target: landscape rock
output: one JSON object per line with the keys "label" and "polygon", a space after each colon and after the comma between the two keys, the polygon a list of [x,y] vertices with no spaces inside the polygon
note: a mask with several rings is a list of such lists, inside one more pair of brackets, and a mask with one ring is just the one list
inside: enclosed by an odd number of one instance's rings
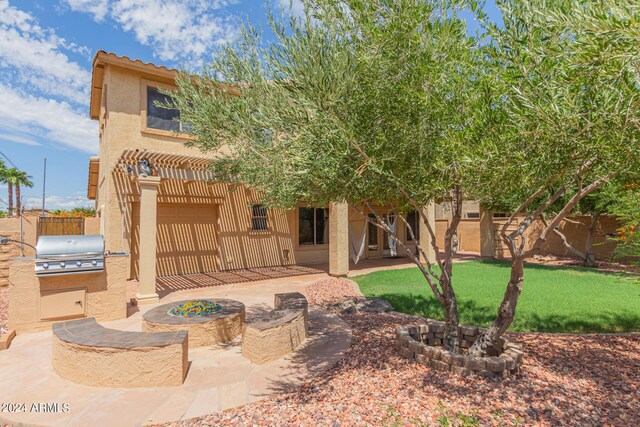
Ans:
{"label": "landscape rock", "polygon": [[509,335],[508,339],[521,345],[525,354],[520,373],[503,378],[494,374],[487,378],[473,375],[464,367],[452,366],[450,372],[441,372],[402,357],[396,349],[396,327],[416,324],[416,318],[396,313],[361,313],[342,318],[352,328],[353,341],[343,360],[320,377],[314,377],[301,386],[252,404],[172,424],[186,426],[303,426],[440,425],[443,418],[449,420],[449,425],[463,425],[462,417],[474,417],[473,424],[483,426],[528,425],[632,426],[640,419],[640,334],[617,335],[559,335],[534,333]]}
{"label": "landscape rock", "polygon": [[357,311],[377,313],[381,313],[386,312],[393,311],[393,308],[389,302],[383,299],[377,298],[367,298],[363,299],[359,299],[356,304]]}

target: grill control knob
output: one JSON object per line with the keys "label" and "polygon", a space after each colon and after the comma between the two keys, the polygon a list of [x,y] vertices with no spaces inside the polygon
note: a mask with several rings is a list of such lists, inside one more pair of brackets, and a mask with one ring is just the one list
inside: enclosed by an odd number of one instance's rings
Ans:
{"label": "grill control knob", "polygon": [[97,261],[96,260],[92,260],[92,262],[91,262],[93,266],[96,266],[97,265]]}
{"label": "grill control knob", "polygon": [[64,268],[66,264],[65,262],[60,262],[60,267]]}
{"label": "grill control knob", "polygon": [[44,269],[48,269],[49,268],[49,264],[47,263],[43,263],[42,266]]}
{"label": "grill control knob", "polygon": [[76,263],[77,267],[81,267],[82,266],[82,262],[81,261],[77,261]]}

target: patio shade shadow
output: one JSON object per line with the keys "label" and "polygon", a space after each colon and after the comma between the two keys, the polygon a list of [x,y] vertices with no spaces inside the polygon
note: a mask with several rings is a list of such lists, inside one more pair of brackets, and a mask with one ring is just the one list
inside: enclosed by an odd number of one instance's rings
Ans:
{"label": "patio shade shadow", "polygon": [[323,271],[316,268],[296,265],[290,266],[280,266],[244,269],[205,273],[198,273],[185,275],[158,277],[156,280],[156,288],[159,295],[163,297],[172,292],[177,291],[191,290],[201,288],[256,281],[280,278],[323,273]]}

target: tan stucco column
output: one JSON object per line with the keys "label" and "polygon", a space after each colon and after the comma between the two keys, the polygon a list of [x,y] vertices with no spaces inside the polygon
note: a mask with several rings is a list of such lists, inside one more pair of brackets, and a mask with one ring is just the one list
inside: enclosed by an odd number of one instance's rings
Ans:
{"label": "tan stucco column", "polygon": [[480,252],[482,257],[495,257],[495,234],[493,224],[493,212],[480,204]]}
{"label": "tan stucco column", "polygon": [[347,276],[349,269],[349,207],[347,203],[332,203],[329,207],[329,274],[333,276]]}
{"label": "tan stucco column", "polygon": [[[434,263],[436,262],[435,250],[433,248],[431,241],[431,236],[426,225],[423,220],[422,216],[420,216],[419,239],[420,245],[428,258],[429,262]],[[431,203],[423,208],[423,213],[428,219],[434,232],[436,232],[435,209],[435,204]],[[422,259],[423,263],[426,260]]]}
{"label": "tan stucco column", "polygon": [[139,288],[136,297],[138,304],[148,304],[158,302],[159,297],[156,291],[156,254],[157,214],[157,194],[160,181],[160,177],[144,177],[140,176],[138,180],[140,192],[139,253]]}

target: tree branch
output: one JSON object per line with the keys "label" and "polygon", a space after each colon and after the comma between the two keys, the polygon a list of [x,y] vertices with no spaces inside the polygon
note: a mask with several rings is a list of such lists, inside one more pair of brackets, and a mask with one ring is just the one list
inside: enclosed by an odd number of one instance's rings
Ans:
{"label": "tree branch", "polygon": [[[586,260],[586,255],[584,254],[576,248],[569,244],[566,236],[555,227],[554,227],[553,231],[561,240],[564,247],[575,255],[582,259],[582,260]],[[548,224],[543,214],[539,217],[541,221],[545,227],[548,227]]]}
{"label": "tree branch", "polygon": [[405,251],[409,257],[418,267],[427,281],[435,296],[441,304],[445,304],[444,297],[436,285],[431,278],[429,273],[425,268],[421,261],[415,256],[407,246],[398,239],[395,233],[391,231],[384,221],[371,206],[368,202],[366,203],[370,210],[376,218],[376,221],[372,221],[367,214],[362,211],[359,207],[353,204],[351,205],[363,218],[367,222],[387,232]]}
{"label": "tree branch", "polygon": [[545,228],[532,247],[524,256],[528,256],[533,252],[538,250],[541,245],[545,242],[549,233],[557,226],[564,217],[566,217],[581,199],[588,194],[594,191],[606,183],[609,179],[611,175],[608,175],[595,181],[575,194],[567,203],[563,208]]}

